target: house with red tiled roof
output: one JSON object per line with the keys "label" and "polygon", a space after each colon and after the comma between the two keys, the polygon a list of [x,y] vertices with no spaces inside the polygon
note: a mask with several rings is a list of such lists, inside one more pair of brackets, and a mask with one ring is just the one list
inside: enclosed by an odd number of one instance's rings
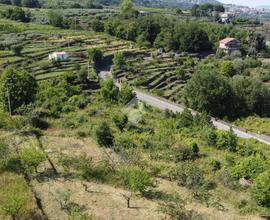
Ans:
{"label": "house with red tiled roof", "polygon": [[219,48],[223,50],[226,53],[230,53],[234,51],[237,51],[241,49],[241,42],[238,40],[234,38],[233,38],[228,37],[220,41]]}

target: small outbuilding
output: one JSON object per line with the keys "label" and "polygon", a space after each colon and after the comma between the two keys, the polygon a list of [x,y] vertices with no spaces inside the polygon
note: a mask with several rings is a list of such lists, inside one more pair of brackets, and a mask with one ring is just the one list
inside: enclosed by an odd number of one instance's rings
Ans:
{"label": "small outbuilding", "polygon": [[69,57],[66,52],[56,52],[49,54],[49,60],[52,61],[68,61],[69,59]]}
{"label": "small outbuilding", "polygon": [[230,37],[226,38],[220,41],[219,48],[223,50],[226,53],[230,53],[235,51],[239,51],[241,48],[241,42],[238,40],[234,38],[228,38]]}

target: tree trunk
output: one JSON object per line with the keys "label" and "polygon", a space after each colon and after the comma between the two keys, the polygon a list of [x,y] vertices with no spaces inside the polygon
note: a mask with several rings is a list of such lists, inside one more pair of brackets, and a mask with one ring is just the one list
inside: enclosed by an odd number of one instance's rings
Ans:
{"label": "tree trunk", "polygon": [[127,208],[130,208],[130,198],[127,198]]}

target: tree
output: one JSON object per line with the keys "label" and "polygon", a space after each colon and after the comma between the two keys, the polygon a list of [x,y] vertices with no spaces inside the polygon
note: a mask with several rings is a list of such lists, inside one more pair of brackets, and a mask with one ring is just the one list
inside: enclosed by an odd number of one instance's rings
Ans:
{"label": "tree", "polygon": [[113,63],[114,65],[120,67],[124,65],[125,65],[125,58],[123,52],[117,52],[114,54]]}
{"label": "tree", "polygon": [[201,7],[197,4],[194,4],[192,7],[191,11],[191,15],[193,16],[197,16],[196,17],[200,15],[199,12],[199,8]]}
{"label": "tree", "polygon": [[39,150],[35,147],[31,147],[33,146],[26,148],[22,149],[19,153],[20,160],[23,168],[27,173],[33,173],[35,170],[36,174],[38,172],[37,169],[40,164],[45,161],[46,161],[46,155],[40,150]]}
{"label": "tree", "polygon": [[194,143],[190,146],[188,146],[180,147],[179,152],[175,152],[176,158],[177,161],[181,161],[196,160],[194,159],[198,158],[199,154],[199,148],[197,144],[195,143]]}
{"label": "tree", "polygon": [[183,14],[183,11],[180,9],[182,8],[178,8],[175,10],[176,14],[180,14],[178,15]]}
{"label": "tree", "polygon": [[226,150],[226,149],[230,151],[235,152],[237,149],[237,137],[234,133],[232,129],[229,130],[231,131],[226,132],[222,131],[218,131],[217,134],[216,143],[216,147],[220,149]]}
{"label": "tree", "polygon": [[147,48],[151,47],[151,44],[148,40],[145,35],[145,33],[140,35],[136,38],[136,41],[139,47],[145,48],[143,47]]}
{"label": "tree", "polygon": [[[14,67],[10,67],[6,69],[5,69],[0,78],[0,102],[7,111],[8,107],[8,101],[9,101],[10,101],[11,111],[13,113],[17,113],[17,111],[21,106],[26,105],[27,105],[33,102],[35,98],[35,96],[38,90],[38,86],[36,81],[35,78],[25,71],[23,70],[19,70],[12,68]],[[10,99],[8,100],[8,99],[8,94]]]}
{"label": "tree", "polygon": [[62,28],[66,25],[64,25],[64,20],[63,16],[59,13],[54,11],[49,11],[48,14],[49,24],[53,26]]}
{"label": "tree", "polygon": [[99,64],[103,59],[103,53],[100,49],[96,48],[92,48],[87,51],[87,52],[90,63],[91,62],[95,65]]}
{"label": "tree", "polygon": [[238,162],[232,169],[232,175],[237,178],[239,178],[239,179],[244,177],[247,178],[251,178],[255,179],[259,174],[263,172],[267,169],[267,166],[266,161],[259,157],[250,156],[250,157],[245,158]]}
{"label": "tree", "polygon": [[21,0],[11,0],[12,5],[21,6]]}
{"label": "tree", "polygon": [[246,39],[249,44],[251,48],[254,48],[256,52],[259,52],[266,47],[266,41],[265,36],[260,33],[256,33],[255,31],[252,31],[248,33],[247,39]]}
{"label": "tree", "polygon": [[217,4],[213,6],[213,10],[217,12],[225,12],[225,10],[224,6],[220,4]]}
{"label": "tree", "polygon": [[217,116],[222,117],[230,114],[230,106],[232,94],[230,86],[226,79],[215,71],[210,71],[206,69],[205,70],[197,71],[193,76],[188,82],[185,88],[184,94],[185,104],[191,108],[202,112],[205,111],[210,114]]}
{"label": "tree", "polygon": [[22,8],[18,7],[13,7],[15,8],[10,8],[2,12],[3,17],[8,19],[24,22],[29,22],[30,20],[30,14],[25,12]]}
{"label": "tree", "polygon": [[23,7],[36,8],[40,7],[40,4],[38,0],[22,0],[21,3],[21,4]]}
{"label": "tree", "polygon": [[133,9],[133,5],[132,0],[123,0],[120,6],[121,15],[125,18],[128,18],[137,17],[138,13],[139,12]]}
{"label": "tree", "polygon": [[114,139],[112,132],[108,124],[104,121],[97,126],[95,130],[95,134],[97,141],[100,146],[107,147],[111,147],[113,145]]}
{"label": "tree", "polygon": [[255,79],[248,77],[242,76],[238,76],[233,78],[231,85],[232,85],[232,90],[234,94],[235,98],[234,103],[234,111],[237,113],[236,116],[244,116],[246,115],[255,113],[261,116],[266,116],[270,114],[270,92],[265,85],[261,82]]}
{"label": "tree", "polygon": [[255,184],[252,187],[252,195],[259,205],[267,207],[270,207],[270,171],[266,171],[262,173],[256,178]]}
{"label": "tree", "polygon": [[121,114],[117,113],[119,114],[115,114],[113,118],[113,120],[115,124],[120,131],[124,131],[123,130],[127,124],[128,122],[128,118],[126,114],[120,113]]}
{"label": "tree", "polygon": [[133,6],[132,0],[123,0],[120,6],[121,13],[126,13],[128,11],[132,10]]}
{"label": "tree", "polygon": [[15,45],[11,47],[12,50],[15,56],[21,56],[21,53],[23,49],[23,45],[21,44],[19,45]]}
{"label": "tree", "polygon": [[232,62],[230,61],[225,60],[221,62],[220,65],[220,71],[222,75],[230,77],[236,74],[236,69],[235,71],[234,66]]}
{"label": "tree", "polygon": [[111,78],[107,78],[102,81],[101,82],[101,88],[100,93],[101,91],[101,95],[106,102],[114,102],[118,100],[119,89],[116,87],[112,79]]}
{"label": "tree", "polygon": [[[120,174],[122,182],[125,187],[132,192],[137,192],[144,193],[147,187],[152,185],[152,180],[149,174],[145,171],[137,167],[130,167],[123,169]],[[128,196],[126,195],[124,195],[124,196],[127,201],[127,207],[130,208],[130,200],[132,196],[132,194]]]}
{"label": "tree", "polygon": [[187,161],[189,162],[183,162],[179,163],[177,167],[173,170],[170,172],[170,176],[172,179],[177,181],[180,186],[184,186],[190,189],[196,190],[197,189],[202,186],[204,182],[204,178],[202,170],[191,162]]}
{"label": "tree", "polygon": [[133,89],[128,83],[124,83],[121,88],[120,92],[119,93],[118,99],[120,103],[125,105],[126,104],[130,101],[135,97],[135,92],[134,94]]}
{"label": "tree", "polygon": [[91,25],[92,29],[96,32],[103,32],[104,30],[104,25],[102,21],[95,19],[92,23]]}

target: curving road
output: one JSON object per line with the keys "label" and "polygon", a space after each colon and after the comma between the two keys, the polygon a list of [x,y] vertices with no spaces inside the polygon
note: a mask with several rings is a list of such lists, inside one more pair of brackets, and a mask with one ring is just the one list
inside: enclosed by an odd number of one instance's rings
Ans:
{"label": "curving road", "polygon": [[[137,89],[134,89],[135,94],[137,99],[146,103],[147,104],[160,109],[164,110],[168,109],[174,112],[182,112],[185,108],[184,106],[174,103],[164,99],[145,92],[143,92]],[[252,138],[263,143],[268,144],[270,145],[270,137],[265,135],[256,134],[256,133],[249,132],[241,128],[212,117],[211,119],[215,127],[221,130],[225,130],[226,131],[231,129],[231,127],[233,131],[238,137],[245,138]],[[103,79],[108,76],[112,77],[111,72],[109,71],[100,71],[99,76],[102,80]],[[115,85],[121,89],[121,84],[115,81]],[[194,115],[199,113],[191,109],[190,110]]]}

